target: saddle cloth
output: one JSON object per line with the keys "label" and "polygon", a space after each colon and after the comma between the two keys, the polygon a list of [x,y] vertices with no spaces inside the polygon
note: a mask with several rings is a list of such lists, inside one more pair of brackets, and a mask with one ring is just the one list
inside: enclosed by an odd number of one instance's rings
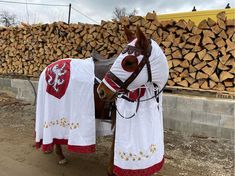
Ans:
{"label": "saddle cloth", "polygon": [[[114,173],[118,176],[147,176],[151,175],[160,170],[163,164],[164,160],[164,153],[163,130],[162,101],[162,96],[160,93],[159,98],[159,102],[158,104],[155,98],[147,101],[140,102],[139,108],[136,115],[130,119],[126,119],[120,116],[120,114],[125,117],[130,117],[135,113],[137,104],[135,103],[129,102],[123,99],[118,99],[116,103],[117,108],[120,113],[121,114],[117,113],[116,126],[115,142],[114,159]],[[142,100],[147,99],[155,95],[153,89],[152,85],[146,89],[145,95],[140,99]]]}
{"label": "saddle cloth", "polygon": [[36,146],[37,148],[41,147],[43,151],[51,151],[54,144],[67,144],[69,151],[83,153],[95,152],[95,111],[93,85],[94,87],[94,64],[92,58],[84,60],[76,59],[64,59],[53,63],[46,68],[42,73],[39,80],[36,113],[36,123],[35,127],[36,137]]}

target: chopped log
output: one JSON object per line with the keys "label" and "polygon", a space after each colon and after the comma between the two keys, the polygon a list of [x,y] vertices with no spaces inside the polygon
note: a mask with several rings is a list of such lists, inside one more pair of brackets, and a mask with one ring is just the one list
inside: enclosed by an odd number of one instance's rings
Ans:
{"label": "chopped log", "polygon": [[208,85],[208,82],[206,80],[200,87],[203,89],[207,90],[210,89]]}
{"label": "chopped log", "polygon": [[198,73],[197,71],[196,79],[198,80],[203,79],[207,79],[209,76],[206,74],[199,71]]}
{"label": "chopped log", "polygon": [[214,81],[210,80],[209,81],[209,86],[211,89],[217,85]]}
{"label": "chopped log", "polygon": [[189,68],[189,64],[190,65],[188,60],[184,60],[181,64],[180,62],[180,66],[184,68]]}
{"label": "chopped log", "polygon": [[231,39],[227,39],[226,41],[227,47],[226,52],[233,50],[235,50],[235,43],[231,41],[229,40]]}
{"label": "chopped log", "polygon": [[183,69],[182,67],[175,67],[174,70],[180,73],[184,70]]}
{"label": "chopped log", "polygon": [[174,25],[180,28],[185,29],[187,26],[187,24],[185,20],[183,19],[180,20]]}
{"label": "chopped log", "polygon": [[175,84],[175,82],[171,80],[168,80],[168,85],[170,86],[174,86]]}
{"label": "chopped log", "polygon": [[194,66],[190,65],[189,68],[189,72],[192,73],[196,72],[197,70]]}
{"label": "chopped log", "polygon": [[233,82],[231,81],[224,81],[225,88],[226,87],[233,87]]}
{"label": "chopped log", "polygon": [[211,75],[214,73],[215,69],[216,68],[212,67],[204,66],[206,67],[202,68],[202,71],[208,75],[210,76]]}
{"label": "chopped log", "polygon": [[235,19],[227,19],[226,22],[226,26],[230,27],[228,26],[230,26],[234,27],[235,25]]}
{"label": "chopped log", "polygon": [[212,26],[216,25],[216,22],[212,19],[209,17],[208,20],[208,26],[212,27]]}
{"label": "chopped log", "polygon": [[225,31],[223,29],[219,34],[218,36],[224,39],[227,39],[228,37]]}
{"label": "chopped log", "polygon": [[198,52],[202,50],[201,46],[198,46],[196,44],[192,50],[192,52]]}
{"label": "chopped log", "polygon": [[216,48],[216,45],[212,44],[208,44],[204,46],[208,51],[212,50]]}
{"label": "chopped log", "polygon": [[168,48],[169,47],[171,46],[172,42],[168,41],[165,41],[161,42],[162,45]]}
{"label": "chopped log", "polygon": [[226,25],[224,21],[220,19],[217,20],[218,25],[221,29],[226,30]]}
{"label": "chopped log", "polygon": [[189,61],[193,60],[194,56],[195,58],[196,53],[191,52],[187,54],[184,56],[185,59]]}
{"label": "chopped log", "polygon": [[225,86],[221,83],[219,83],[212,89],[220,91],[224,91],[225,90]]}
{"label": "chopped log", "polygon": [[220,82],[222,82],[228,79],[230,79],[234,78],[234,75],[226,71],[222,71],[220,74]]}
{"label": "chopped log", "polygon": [[176,51],[172,53],[172,57],[175,58],[182,58],[182,54],[180,50],[176,50]]}
{"label": "chopped log", "polygon": [[147,13],[146,18],[146,20],[153,21],[157,18],[157,16],[155,12],[151,13],[149,13],[151,12]]}
{"label": "chopped log", "polygon": [[214,43],[212,39],[211,38],[206,36],[206,38],[205,36],[202,40],[202,43],[203,45],[212,44]]}
{"label": "chopped log", "polygon": [[177,35],[180,36],[181,36],[185,33],[187,33],[187,31],[183,29],[178,29],[176,32]]}
{"label": "chopped log", "polygon": [[203,30],[203,36],[206,37],[215,38],[215,36],[214,32],[213,32],[210,30]]}
{"label": "chopped log", "polygon": [[177,83],[179,85],[184,87],[188,87],[188,82],[185,80],[182,81]]}
{"label": "chopped log", "polygon": [[230,69],[230,68],[220,62],[219,61],[218,67],[220,70],[224,70],[225,71]]}
{"label": "chopped log", "polygon": [[227,66],[231,66],[235,67],[235,58],[232,58],[228,60],[225,64]]}
{"label": "chopped log", "polygon": [[210,76],[208,77],[215,82],[217,82],[218,84],[219,80],[219,79],[216,73],[215,73]]}
{"label": "chopped log", "polygon": [[206,66],[207,63],[204,61],[202,61],[202,62],[196,65],[195,64],[195,68],[198,70],[200,70],[205,66]]}
{"label": "chopped log", "polygon": [[190,84],[190,88],[197,89],[199,89],[199,83],[197,81],[195,84],[194,82],[191,86]]}
{"label": "chopped log", "polygon": [[218,60],[214,60],[210,62],[209,61],[208,65],[214,68],[216,68],[218,63]]}
{"label": "chopped log", "polygon": [[213,60],[213,58],[210,54],[206,54],[203,58],[204,61],[209,61]]}
{"label": "chopped log", "polygon": [[192,33],[196,35],[203,33],[202,32],[202,30],[195,26],[194,26],[192,30]]}
{"label": "chopped log", "polygon": [[194,66],[202,62],[201,61],[201,60],[196,57],[193,59],[192,65]]}
{"label": "chopped log", "polygon": [[227,91],[231,92],[235,92],[235,87],[229,88],[231,87],[227,87],[226,90]]}
{"label": "chopped log", "polygon": [[215,43],[219,48],[224,47],[226,43],[225,42],[222,38],[218,37],[220,38],[216,38],[214,42],[215,42]]}
{"label": "chopped log", "polygon": [[192,30],[195,25],[195,23],[189,19],[187,24],[186,27],[188,30],[188,31],[192,31]]}
{"label": "chopped log", "polygon": [[217,50],[211,50],[207,52],[209,53],[207,54],[209,54],[215,59],[218,57],[219,53],[219,51]]}
{"label": "chopped log", "polygon": [[234,35],[235,31],[234,27],[228,27],[226,31],[227,37],[230,38]]}
{"label": "chopped log", "polygon": [[202,60],[206,54],[207,50],[205,49],[203,49],[203,50],[197,53],[199,59]]}
{"label": "chopped log", "polygon": [[226,55],[225,55],[219,58],[220,62],[225,65],[228,60],[230,56],[230,54]]}
{"label": "chopped log", "polygon": [[222,30],[218,25],[214,25],[216,26],[211,27],[211,29],[215,34],[219,34]]}
{"label": "chopped log", "polygon": [[182,55],[185,55],[189,53],[191,51],[188,49],[184,49],[183,47],[182,51]]}
{"label": "chopped log", "polygon": [[199,23],[198,28],[201,29],[210,29],[209,24],[208,26],[207,20],[203,20]]}
{"label": "chopped log", "polygon": [[195,79],[190,76],[188,77],[186,77],[185,80],[187,80],[190,85],[194,83],[196,80],[197,79]]}
{"label": "chopped log", "polygon": [[178,59],[174,59],[172,60],[173,64],[173,67],[176,67],[181,64],[182,61]]}
{"label": "chopped log", "polygon": [[187,41],[189,43],[197,45],[200,43],[201,37],[200,35],[195,35],[193,36],[188,38]]}
{"label": "chopped log", "polygon": [[190,75],[192,78],[196,78],[196,72],[192,73],[190,73]]}
{"label": "chopped log", "polygon": [[223,21],[226,21],[226,15],[225,11],[223,11],[219,13],[216,15],[217,18]]}
{"label": "chopped log", "polygon": [[178,83],[182,81],[182,78],[181,77],[177,77],[172,80],[176,83]]}
{"label": "chopped log", "polygon": [[189,73],[187,69],[185,69],[180,75],[180,77],[184,78],[189,76]]}

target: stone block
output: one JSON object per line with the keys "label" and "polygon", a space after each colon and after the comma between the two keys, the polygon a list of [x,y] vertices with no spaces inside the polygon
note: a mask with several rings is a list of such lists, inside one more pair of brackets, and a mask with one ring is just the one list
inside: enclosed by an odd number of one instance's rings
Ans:
{"label": "stone block", "polygon": [[204,102],[204,104],[203,111],[205,112],[218,114],[233,115],[234,115],[234,107],[235,109],[234,105],[235,101],[234,100],[220,99],[215,99],[211,100],[211,99],[209,100]]}
{"label": "stone block", "polygon": [[177,110],[181,111],[183,110],[187,110],[185,109],[190,110],[199,111],[203,111],[204,102],[205,101],[201,98],[190,96],[178,96],[177,99]]}
{"label": "stone block", "polygon": [[191,115],[192,121],[192,123],[205,124],[205,125],[220,126],[221,115],[220,114],[208,113],[204,112],[192,111],[192,117]]}
{"label": "stone block", "polygon": [[163,117],[166,118],[172,119],[180,121],[184,121],[191,122],[191,111],[187,109],[185,110],[181,110],[171,109],[167,107],[168,108],[164,108],[163,113]]}

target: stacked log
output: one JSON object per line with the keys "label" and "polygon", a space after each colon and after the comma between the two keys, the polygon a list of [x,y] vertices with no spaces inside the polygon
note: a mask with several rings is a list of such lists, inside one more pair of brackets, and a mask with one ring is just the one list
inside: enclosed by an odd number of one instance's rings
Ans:
{"label": "stacked log", "polygon": [[0,74],[7,74],[14,73],[37,77],[48,64],[59,59],[66,58],[86,58],[90,56],[93,49],[97,50],[100,54],[107,58],[117,55],[122,51],[126,44],[126,41],[122,26],[127,25],[131,30],[135,31],[137,24],[145,34],[157,42],[163,50],[167,57],[170,71],[168,86],[177,86],[188,87],[194,89],[201,89],[221,91],[234,91],[235,51],[235,28],[234,19],[227,19],[223,11],[217,15],[217,21],[210,19],[203,20],[198,26],[191,21],[181,20],[177,22],[173,20],[159,22],[155,13],[148,13],[145,18],[138,16],[124,17],[119,21],[102,21],[100,25],[80,24],[67,24],[63,22],[57,22],[52,24],[32,25],[23,24],[17,27],[4,28],[0,28]]}

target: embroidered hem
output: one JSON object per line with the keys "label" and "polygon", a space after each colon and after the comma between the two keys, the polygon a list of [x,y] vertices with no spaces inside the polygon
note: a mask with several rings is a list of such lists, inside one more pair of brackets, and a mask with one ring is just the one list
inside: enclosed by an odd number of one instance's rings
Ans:
{"label": "embroidered hem", "polygon": [[114,166],[114,170],[113,171],[116,175],[121,176],[149,176],[153,174],[161,169],[164,163],[164,159],[163,157],[162,161],[150,167],[143,169],[132,170],[130,169],[123,169],[117,166]]}
{"label": "embroidered hem", "polygon": [[79,153],[94,153],[96,150],[96,146],[95,144],[91,145],[84,146],[70,145],[68,144],[68,140],[66,139],[53,139],[53,142],[49,144],[42,144],[42,140],[39,141],[41,142],[36,142],[36,146],[35,144],[36,149],[37,149],[41,148],[43,152],[52,151],[53,151],[54,145],[57,144],[63,145],[67,145],[68,152],[69,151]]}

